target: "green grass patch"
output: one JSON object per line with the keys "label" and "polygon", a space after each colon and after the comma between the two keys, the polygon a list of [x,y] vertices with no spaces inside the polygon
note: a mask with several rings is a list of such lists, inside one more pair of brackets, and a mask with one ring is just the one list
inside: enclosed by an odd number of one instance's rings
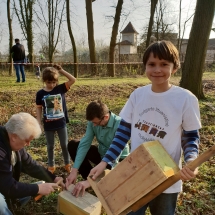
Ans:
{"label": "green grass patch", "polygon": [[[86,128],[85,110],[89,102],[96,99],[100,99],[107,104],[111,111],[118,114],[124,105],[133,90],[149,83],[148,79],[144,76],[136,76],[132,78],[128,77],[106,78],[79,78],[66,95],[67,106],[70,121],[68,124],[68,129],[69,139],[80,138],[84,135]],[[183,192],[179,196],[176,215],[210,215],[214,214],[215,196],[215,160],[212,158],[200,167],[198,176],[193,180],[189,182],[185,182],[183,186]],[[27,112],[36,117],[35,98],[36,92],[43,87],[42,81],[36,79],[33,73],[26,73],[26,83],[15,83],[15,76],[9,76],[5,73],[1,76],[0,83],[0,125],[5,124],[12,114],[22,111]],[[206,150],[214,144],[215,139],[214,135],[215,131],[215,101],[214,97],[215,87],[215,72],[205,72],[203,75],[203,83],[206,99],[199,101],[201,114],[202,128],[200,132],[201,139],[200,150],[201,153]],[[17,209],[16,214],[34,215],[45,214],[57,215],[57,192],[43,198],[37,202],[32,201],[23,209]],[[27,148],[28,152],[37,160],[46,167],[47,161],[46,142],[44,133],[36,140],[32,141],[31,146]],[[57,168],[56,173],[66,178],[67,174],[63,169],[64,164],[62,159],[61,150],[58,138],[56,136],[55,153],[55,157]],[[172,77],[171,82],[178,85],[180,80],[180,76],[176,75]],[[35,180],[23,174],[21,180],[25,182],[31,182]],[[60,77],[60,84],[66,80],[64,77]],[[103,210],[102,215],[107,215]],[[77,180],[83,180],[80,176]],[[150,214],[148,210],[146,214]],[[90,192],[95,193],[91,190]]]}

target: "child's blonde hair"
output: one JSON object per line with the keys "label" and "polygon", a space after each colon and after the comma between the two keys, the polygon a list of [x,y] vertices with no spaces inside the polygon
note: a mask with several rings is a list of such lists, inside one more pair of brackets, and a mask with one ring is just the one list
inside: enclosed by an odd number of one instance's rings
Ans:
{"label": "child's blonde hair", "polygon": [[42,80],[43,82],[50,81],[56,81],[58,82],[59,75],[58,70],[53,67],[47,67],[43,70],[42,75]]}
{"label": "child's blonde hair", "polygon": [[180,63],[179,54],[177,48],[171,43],[173,42],[163,40],[161,41],[157,41],[151,44],[146,50],[143,56],[143,63],[145,67],[151,53],[153,53],[154,57],[158,57],[160,60],[163,59],[173,63],[174,65],[174,69],[179,69],[180,67]]}

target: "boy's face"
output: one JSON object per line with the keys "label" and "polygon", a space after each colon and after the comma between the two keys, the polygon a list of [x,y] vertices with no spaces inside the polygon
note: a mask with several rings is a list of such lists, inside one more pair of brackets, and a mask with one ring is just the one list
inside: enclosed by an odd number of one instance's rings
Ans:
{"label": "boy's face", "polygon": [[164,92],[168,90],[171,86],[169,82],[171,75],[175,73],[177,69],[174,69],[174,65],[173,63],[163,59],[160,60],[157,56],[156,59],[153,54],[154,53],[151,53],[146,64],[146,70],[145,68],[146,75],[148,78],[152,83],[152,90],[155,92]]}

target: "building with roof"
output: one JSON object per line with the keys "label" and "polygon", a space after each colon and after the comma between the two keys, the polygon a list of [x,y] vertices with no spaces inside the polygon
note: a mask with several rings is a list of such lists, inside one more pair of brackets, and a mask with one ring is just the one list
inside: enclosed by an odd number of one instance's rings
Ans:
{"label": "building with roof", "polygon": [[[208,40],[208,44],[207,49],[205,61],[210,64],[211,62],[212,64],[215,60],[215,38],[212,38]],[[182,62],[184,61],[187,48],[188,43],[188,39],[183,39],[181,45],[181,47],[180,58]]]}
{"label": "building with roof", "polygon": [[137,54],[137,35],[139,34],[135,29],[131,23],[130,21],[126,27],[125,27],[123,31],[120,32],[122,36],[122,38],[121,42],[117,43],[118,47],[118,50],[119,54]]}

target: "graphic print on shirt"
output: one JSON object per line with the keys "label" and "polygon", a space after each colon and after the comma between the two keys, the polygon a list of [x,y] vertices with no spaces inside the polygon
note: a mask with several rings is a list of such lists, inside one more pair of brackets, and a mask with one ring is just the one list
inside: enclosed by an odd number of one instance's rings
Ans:
{"label": "graphic print on shirt", "polygon": [[[156,139],[164,139],[167,134],[167,132],[169,125],[169,121],[165,113],[158,108],[150,107],[152,108],[147,108],[140,113],[139,114],[139,120],[135,123],[134,127],[140,131],[139,134],[139,136],[142,140],[147,141],[152,141]],[[147,137],[143,134],[147,134]],[[156,124],[155,122],[156,120]]]}
{"label": "graphic print on shirt", "polygon": [[46,114],[46,118],[49,119],[56,119],[63,118],[64,116],[64,114],[62,106],[62,99],[61,94],[55,94],[57,95],[52,95],[44,96],[45,110]]}

